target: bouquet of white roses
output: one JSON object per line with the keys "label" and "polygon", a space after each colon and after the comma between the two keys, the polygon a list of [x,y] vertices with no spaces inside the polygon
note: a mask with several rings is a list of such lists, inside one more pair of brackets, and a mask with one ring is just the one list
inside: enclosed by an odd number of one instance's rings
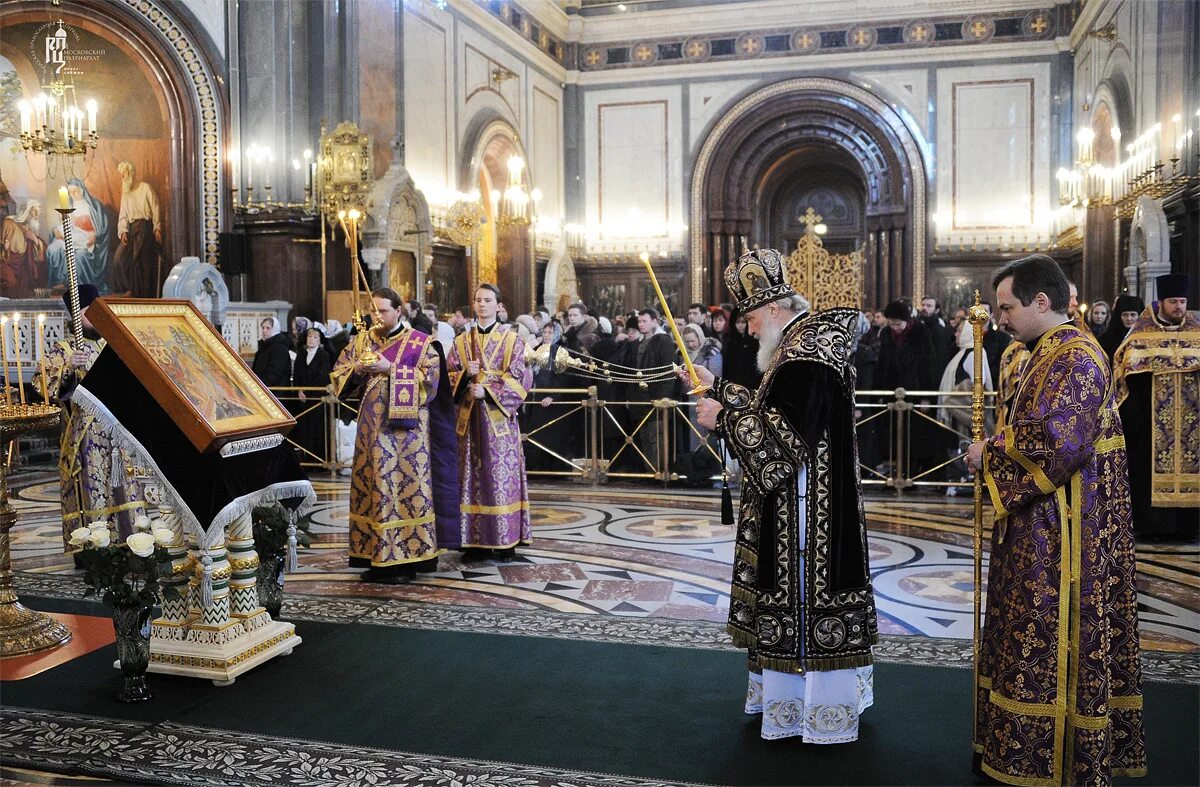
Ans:
{"label": "bouquet of white roses", "polygon": [[152,606],[159,601],[159,566],[170,559],[166,549],[175,539],[173,531],[144,516],[138,516],[134,524],[134,531],[123,544],[113,544],[109,523],[105,520],[99,520],[71,531],[70,544],[83,548],[80,554],[80,562],[84,570],[84,580],[89,587],[85,595],[101,594],[104,602],[111,605],[137,604],[146,607]]}

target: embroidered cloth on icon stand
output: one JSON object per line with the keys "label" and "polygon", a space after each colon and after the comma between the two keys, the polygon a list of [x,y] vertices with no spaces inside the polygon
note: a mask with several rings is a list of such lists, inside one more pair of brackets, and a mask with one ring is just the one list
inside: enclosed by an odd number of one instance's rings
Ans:
{"label": "embroidered cloth on icon stand", "polygon": [[1125,446],[1105,355],[1090,333],[1068,322],[1045,333],[1034,347],[1003,430],[986,441],[984,478],[997,516],[991,543],[986,610],[978,674],[974,745],[985,773],[1003,782],[1018,785],[1104,784],[1114,775],[1143,776],[1147,759],[1144,743],[1134,555]]}
{"label": "embroidered cloth on icon stand", "polygon": [[223,537],[224,528],[237,517],[274,499],[295,508],[315,500],[313,489],[288,443],[223,458],[218,452],[199,454],[187,437],[112,349],[106,346],[72,396],[73,403],[113,435],[112,440],[157,476],[169,498],[176,504],[186,526],[203,533],[206,540],[214,543]]}
{"label": "embroidered cloth on icon stand", "polygon": [[103,339],[97,341],[85,338],[79,350],[89,358],[85,367],[72,371],[69,360],[74,352],[72,345],[65,341],[56,342],[46,354],[46,390],[63,405],[63,427],[60,438],[59,472],[62,502],[62,527],[65,552],[71,554],[82,549],[68,543],[71,530],[99,519],[111,519],[121,542],[132,533],[134,518],[145,513],[145,503],[141,487],[127,469],[135,465],[118,440],[115,445],[109,430],[101,427],[97,417],[73,406],[71,398],[79,382],[88,372],[106,345]]}

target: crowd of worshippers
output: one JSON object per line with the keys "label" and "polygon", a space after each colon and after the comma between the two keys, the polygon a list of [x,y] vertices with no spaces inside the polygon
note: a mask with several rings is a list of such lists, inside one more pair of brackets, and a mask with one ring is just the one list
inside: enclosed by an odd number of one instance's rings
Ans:
{"label": "crowd of worshippers", "polygon": [[[602,457],[618,456],[609,472],[646,473],[664,463],[651,409],[655,400],[693,401],[677,378],[643,385],[599,381],[552,363],[562,347],[572,355],[645,371],[683,362],[662,315],[652,307],[610,316],[578,301],[559,313],[539,311],[511,316],[500,302],[496,321],[502,330],[514,330],[531,360],[532,384],[520,417],[527,471],[564,471],[589,452],[585,415],[578,405],[593,385],[615,422],[602,430]],[[964,484],[945,487],[948,496],[967,492],[970,475],[962,459],[946,464],[948,458],[959,455],[970,435],[969,391],[973,380],[973,332],[964,306],[946,309],[936,297],[926,296],[917,303],[905,298],[862,312],[859,341],[852,358],[857,375],[860,462],[880,478],[896,472],[896,420],[869,417],[905,390],[905,400],[930,417],[911,417],[906,428],[905,473],[911,478]],[[1102,299],[1081,312],[1074,283],[1070,288],[1069,317],[1095,337],[1115,375],[1118,350],[1134,332],[1170,331],[1178,351],[1193,359],[1183,367],[1200,376],[1200,334],[1194,315],[1186,311],[1186,280],[1166,276],[1159,300],[1148,305],[1136,296],[1121,293],[1111,305]],[[286,334],[274,318],[265,319],[253,369],[268,386],[326,386],[330,370],[350,338],[351,326],[331,319],[324,323],[298,316]],[[761,380],[759,344],[731,303],[708,305],[696,302],[674,318],[693,365],[754,390]],[[985,424],[992,433],[1014,395],[1028,350],[990,320],[983,326],[983,378],[985,391],[996,393]],[[692,411],[685,409],[690,426],[678,417],[671,418],[671,455],[665,463],[685,485],[712,486],[722,467],[719,440],[697,425]],[[476,322],[473,307],[463,304],[447,314],[439,305],[414,301],[403,303],[402,315],[412,328],[432,335],[444,348]],[[1151,452],[1150,375],[1133,373],[1122,414],[1133,446]],[[1134,520],[1147,538],[1192,538],[1196,516],[1145,513]],[[1134,497],[1150,500],[1148,462],[1135,463]],[[638,450],[620,450],[629,434]]]}

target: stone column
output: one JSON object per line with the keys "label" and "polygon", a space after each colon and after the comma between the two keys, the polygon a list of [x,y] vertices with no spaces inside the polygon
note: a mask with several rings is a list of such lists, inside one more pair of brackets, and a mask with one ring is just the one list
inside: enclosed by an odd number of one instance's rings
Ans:
{"label": "stone column", "polygon": [[252,630],[270,621],[269,616],[259,602],[256,583],[259,560],[254,544],[251,513],[247,512],[233,521],[228,528],[226,542],[231,570],[230,587],[230,600],[231,618],[242,622],[246,630]]}

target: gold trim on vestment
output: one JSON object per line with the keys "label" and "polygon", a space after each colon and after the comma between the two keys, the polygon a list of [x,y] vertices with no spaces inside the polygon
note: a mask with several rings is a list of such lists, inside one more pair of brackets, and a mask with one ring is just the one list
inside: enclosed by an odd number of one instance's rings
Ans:
{"label": "gold trim on vestment", "polygon": [[430,524],[435,521],[435,515],[431,514],[417,518],[393,520],[381,523],[363,515],[349,514],[349,520],[354,523],[368,525],[372,530],[379,532],[406,527],[416,527]]}
{"label": "gold trim on vestment", "polygon": [[1014,776],[1004,773],[993,768],[984,760],[981,764],[981,768],[985,774],[993,778],[1006,784],[1016,785],[1018,787],[1059,787],[1060,783],[1057,779],[1046,779],[1035,777]]}
{"label": "gold trim on vestment", "polygon": [[1033,478],[1039,490],[1044,494],[1050,494],[1054,492],[1056,487],[1045,474],[1043,470],[1030,459],[1017,450],[1015,434],[1011,426],[1006,426],[1003,432],[1005,447],[1005,454],[1024,468]]}
{"label": "gold trim on vestment", "polygon": [[436,549],[431,553],[416,557],[387,561],[376,561],[371,555],[367,554],[355,553],[352,549],[348,550],[348,556],[351,557],[370,561],[372,567],[388,567],[411,563],[421,562],[435,558],[447,552],[446,549]]}
{"label": "gold trim on vestment", "polygon": [[107,516],[140,507],[146,507],[145,501],[139,500],[125,503],[100,509],[90,509],[83,511],[75,511],[63,515],[63,520],[67,521],[85,516],[90,517],[96,517]]}
{"label": "gold trim on vestment", "polygon": [[1144,700],[1143,695],[1113,695],[1108,698],[1108,704],[1111,708],[1120,709],[1129,709],[1142,710]]}
{"label": "gold trim on vestment", "polygon": [[522,500],[517,502],[499,506],[494,506],[471,504],[464,504],[460,506],[461,512],[465,514],[496,515],[501,515],[513,513],[520,511],[528,510],[529,505],[527,501]]}
{"label": "gold trim on vestment", "polygon": [[460,546],[463,548],[497,550],[515,548],[516,546],[529,545],[533,543],[532,539],[525,540],[519,539],[511,543],[503,545],[491,544],[478,544],[463,542]]}

